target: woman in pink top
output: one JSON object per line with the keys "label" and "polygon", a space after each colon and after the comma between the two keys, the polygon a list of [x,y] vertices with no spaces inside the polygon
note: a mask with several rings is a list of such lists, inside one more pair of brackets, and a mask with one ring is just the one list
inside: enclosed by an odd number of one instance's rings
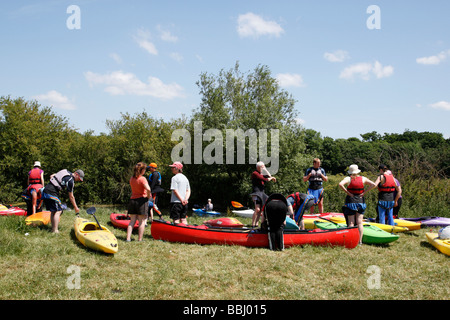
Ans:
{"label": "woman in pink top", "polygon": [[126,241],[131,241],[131,235],[137,219],[139,223],[138,234],[138,241],[142,241],[146,222],[147,218],[148,206],[148,202],[151,197],[151,190],[148,184],[147,179],[143,176],[146,171],[146,164],[141,162],[135,164],[133,177],[131,177],[129,182],[131,187],[132,192],[130,200],[128,207],[128,213],[131,218],[130,222],[127,228],[127,236]]}

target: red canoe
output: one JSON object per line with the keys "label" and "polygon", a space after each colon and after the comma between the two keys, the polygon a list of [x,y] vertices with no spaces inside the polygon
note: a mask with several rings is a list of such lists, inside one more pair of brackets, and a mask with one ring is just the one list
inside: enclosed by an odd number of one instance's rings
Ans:
{"label": "red canoe", "polygon": [[[27,215],[27,211],[18,207],[11,207],[8,209],[0,209],[0,216],[11,216],[13,215],[18,216],[25,216]],[[3,205],[2,208],[4,208]]]}
{"label": "red canoe", "polygon": [[[112,224],[116,227],[123,229],[127,229],[131,219],[127,214],[115,213],[111,213],[110,216],[110,220]],[[136,219],[136,222],[134,226],[134,229],[137,229],[139,225],[139,223]]]}
{"label": "red canoe", "polygon": [[[222,228],[210,228],[204,225],[199,226],[195,226],[179,224],[175,225],[169,222],[158,220],[153,220],[151,227],[151,235],[156,240],[162,240],[172,242],[203,244],[234,245],[239,245],[249,247],[269,247],[268,237],[267,233],[259,230]],[[357,227],[346,228],[327,230],[284,230],[284,244],[286,248],[293,246],[311,245],[320,246],[343,246],[350,249],[356,247],[358,244],[360,236]]]}

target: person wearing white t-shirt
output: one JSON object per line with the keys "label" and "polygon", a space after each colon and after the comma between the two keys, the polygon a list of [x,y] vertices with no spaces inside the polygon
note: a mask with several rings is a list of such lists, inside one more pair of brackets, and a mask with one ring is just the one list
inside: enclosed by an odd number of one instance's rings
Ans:
{"label": "person wearing white t-shirt", "polygon": [[170,167],[174,175],[171,179],[171,184],[170,188],[171,192],[170,209],[170,218],[174,221],[172,222],[176,224],[180,223],[187,224],[187,219],[188,201],[191,193],[189,181],[186,176],[182,172],[183,164],[180,162],[174,162]]}

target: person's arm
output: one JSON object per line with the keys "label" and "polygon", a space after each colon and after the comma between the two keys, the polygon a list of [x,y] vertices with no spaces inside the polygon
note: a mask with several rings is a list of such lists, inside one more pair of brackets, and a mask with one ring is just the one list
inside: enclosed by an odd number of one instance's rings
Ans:
{"label": "person's arm", "polygon": [[186,205],[187,204],[190,197],[191,191],[189,187],[186,191],[185,199],[182,202],[183,205]]}
{"label": "person's arm", "polygon": [[395,201],[395,202],[394,206],[397,207],[398,205],[398,200],[401,196],[402,194],[402,190],[400,185],[396,185],[395,188],[397,192],[397,194],[394,201]]}
{"label": "person's arm", "polygon": [[339,186],[347,195],[352,196],[354,195],[350,193],[345,186],[345,185],[349,183],[349,177],[345,177],[339,184]]}
{"label": "person's arm", "polygon": [[326,182],[328,181],[328,177],[326,176],[325,171],[323,168],[320,168],[318,171],[318,172],[322,177],[323,181]]}
{"label": "person's arm", "polygon": [[45,185],[44,180],[44,173],[42,170],[41,175],[41,180],[43,187]]}
{"label": "person's arm", "polygon": [[76,214],[78,214],[80,210],[79,209],[76,203],[76,202],[73,192],[68,192],[68,195],[74,209]]}
{"label": "person's arm", "polygon": [[306,171],[304,176],[303,177],[303,181],[306,182],[310,179],[311,175],[311,170],[307,169],[307,171]]}

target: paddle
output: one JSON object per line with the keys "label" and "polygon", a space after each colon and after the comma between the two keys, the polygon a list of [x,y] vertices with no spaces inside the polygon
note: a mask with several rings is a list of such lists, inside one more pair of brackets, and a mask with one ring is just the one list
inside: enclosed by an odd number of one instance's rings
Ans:
{"label": "paddle", "polygon": [[87,214],[92,215],[93,215],[101,231],[102,230],[103,230],[97,219],[95,215],[96,209],[95,207],[91,207],[86,210]]}
{"label": "paddle", "polygon": [[232,206],[237,209],[247,209],[249,208],[242,205],[242,204],[236,201],[231,201]]}

